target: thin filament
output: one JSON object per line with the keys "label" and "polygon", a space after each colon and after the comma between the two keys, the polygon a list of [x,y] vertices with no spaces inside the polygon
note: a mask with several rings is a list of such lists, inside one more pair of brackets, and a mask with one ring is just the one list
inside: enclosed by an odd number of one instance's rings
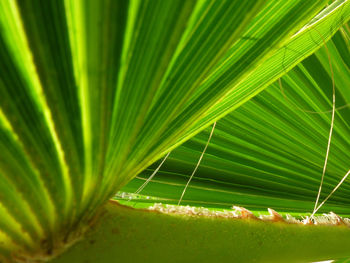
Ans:
{"label": "thin filament", "polygon": [[135,194],[139,194],[152,179],[154,177],[161,167],[170,154],[172,152],[168,152],[168,153],[163,159],[159,165],[154,171],[150,177],[135,191]]}
{"label": "thin filament", "polygon": [[216,122],[214,122],[212,129],[207,142],[203,151],[198,161],[196,166],[191,175],[186,185],[178,202],[178,204],[179,206],[187,189],[189,184],[193,177],[200,164],[206,150],[208,146],[214,131],[216,124]]}
{"label": "thin filament", "polygon": [[323,169],[320,186],[319,189],[316,200],[314,208],[313,213],[314,214],[317,208],[317,207],[322,189],[325,174],[327,166],[328,159],[331,141],[334,124],[335,110],[335,87],[334,74],[332,65],[331,58],[329,51],[325,42],[323,38],[323,40],[325,49],[328,57],[330,68],[332,80],[332,93],[333,91],[332,100],[332,112],[331,125],[328,140],[326,155],[324,164]]}
{"label": "thin filament", "polygon": [[312,218],[314,215],[323,205],[332,195],[340,186],[346,179],[350,173],[350,169],[341,180],[338,184],[332,191],[325,199],[317,208],[317,209],[314,210],[311,216]]}

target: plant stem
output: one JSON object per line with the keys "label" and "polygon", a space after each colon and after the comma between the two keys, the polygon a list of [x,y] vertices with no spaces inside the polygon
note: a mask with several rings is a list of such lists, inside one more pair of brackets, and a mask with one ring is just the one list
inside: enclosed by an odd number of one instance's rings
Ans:
{"label": "plant stem", "polygon": [[223,262],[307,262],[350,257],[350,228],[343,226],[325,226],[292,224],[260,221],[256,220],[197,217],[159,213],[147,210],[139,210],[122,206],[115,202],[110,201],[105,207],[106,211],[98,224],[93,227],[84,240],[76,244],[63,254],[51,262],[53,263],[88,262],[100,263],[121,262]]}

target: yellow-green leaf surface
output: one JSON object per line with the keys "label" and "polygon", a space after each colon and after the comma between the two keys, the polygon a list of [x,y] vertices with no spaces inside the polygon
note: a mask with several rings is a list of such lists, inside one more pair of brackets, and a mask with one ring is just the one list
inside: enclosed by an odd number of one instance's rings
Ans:
{"label": "yellow-green leaf surface", "polygon": [[[288,209],[302,210],[309,206],[319,180],[317,172],[324,154],[326,134],[329,124],[329,115],[315,115],[315,119],[302,112],[289,111],[290,107],[273,82],[298,64],[282,81],[287,96],[301,105],[328,110],[331,86],[327,61],[323,51],[297,64],[318,49],[337,32],[333,46],[328,47],[338,64],[335,78],[339,101],[349,102],[348,84],[349,32],[346,26],[338,31],[350,18],[350,1],[339,0],[327,5],[327,1],[284,1],[138,0],[90,0],[34,1],[4,0],[0,2],[0,229],[0,257],[21,260],[46,258],[54,255],[81,236],[95,219],[102,205],[132,179],[165,154],[197,134],[199,136],[180,147],[171,159],[178,170],[168,172],[165,181],[178,180],[177,174],[185,175],[208,134],[201,131],[220,118],[227,116],[218,126],[209,150],[212,161],[206,164],[206,180],[199,183],[222,192],[206,191],[192,195],[194,200],[208,203],[228,203],[221,190],[228,191],[233,203],[242,203],[238,196],[251,195],[249,204],[256,207],[270,206],[279,202],[292,202],[295,206],[279,205]],[[330,165],[333,175],[326,178],[325,189],[329,190],[345,168],[347,161],[348,134],[346,117],[343,112],[336,115],[343,121],[335,126],[334,158]],[[165,182],[151,194],[161,196],[171,184]],[[333,201],[334,205],[346,197],[346,187]],[[246,102],[271,84],[275,85],[254,99]],[[324,104],[313,103],[315,93]],[[251,171],[253,160],[257,163],[256,172]],[[328,74],[327,82],[316,78]],[[305,202],[298,209],[295,199]],[[305,199],[294,197],[304,191]],[[297,140],[303,140],[306,144],[301,148]],[[297,159],[298,154],[304,154],[300,163]],[[232,160],[233,156],[246,160]],[[244,106],[228,115],[245,102]],[[264,111],[272,115],[265,118]],[[281,179],[274,182],[274,175]],[[265,184],[264,191],[259,190]]]}
{"label": "yellow-green leaf surface", "polygon": [[[336,110],[333,133],[326,175],[321,196],[321,201],[330,193],[350,168],[349,160],[350,134],[350,111],[349,107],[350,97],[350,68],[349,29],[346,25],[321,49],[298,65],[281,79],[282,87],[277,80],[264,91],[222,119],[218,121],[208,148],[197,172],[190,184],[183,201],[184,204],[200,205],[229,208],[234,204],[255,210],[265,210],[268,206],[278,211],[306,213],[312,212],[320,183],[326,151],[331,120],[332,98],[332,78],[335,82]],[[141,193],[158,197],[158,201],[173,203],[177,202],[193,169],[207,141],[211,129],[210,127],[170,153],[163,166]],[[345,181],[320,211],[327,212],[332,211],[337,213],[349,215],[348,197],[349,193],[349,181]],[[158,161],[139,175],[122,190],[133,193],[148,177],[159,163]],[[136,202],[150,202],[141,198]],[[328,59],[327,49],[331,59]]]}

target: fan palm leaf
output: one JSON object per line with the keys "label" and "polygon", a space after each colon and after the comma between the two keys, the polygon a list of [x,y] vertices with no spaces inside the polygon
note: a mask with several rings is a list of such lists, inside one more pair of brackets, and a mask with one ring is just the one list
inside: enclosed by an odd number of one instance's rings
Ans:
{"label": "fan palm leaf", "polygon": [[[290,211],[307,211],[317,190],[318,172],[324,153],[325,131],[330,123],[328,114],[312,115],[295,111],[276,87],[276,80],[281,77],[286,95],[294,104],[314,110],[328,110],[331,76],[324,50],[307,59],[335,34],[329,48],[337,70],[334,77],[340,102],[349,103],[348,85],[349,31],[346,24],[350,16],[350,2],[339,0],[327,6],[327,1],[214,1],[108,0],[20,1],[6,0],[0,2],[0,212],[0,255],[6,260],[28,261],[45,260],[59,253],[80,238],[99,216],[107,200],[150,165],[178,146],[170,160],[179,170],[162,170],[163,176],[152,194],[174,199],[185,179],[172,174],[185,175],[195,156],[208,134],[207,126],[222,118],[208,149],[209,158],[200,166],[208,169],[192,183],[190,189],[198,189],[202,201],[210,204],[231,202],[253,207],[273,206]],[[330,175],[326,177],[324,190],[330,190],[346,167],[348,136],[347,108],[338,113],[329,165]],[[329,207],[338,207],[341,214],[347,214],[345,199],[348,189],[346,184],[329,203]],[[196,192],[188,192],[186,201],[200,201]],[[296,156],[301,153],[305,155],[301,161]],[[269,89],[254,98],[270,85]],[[262,120],[265,113],[270,115]]]}

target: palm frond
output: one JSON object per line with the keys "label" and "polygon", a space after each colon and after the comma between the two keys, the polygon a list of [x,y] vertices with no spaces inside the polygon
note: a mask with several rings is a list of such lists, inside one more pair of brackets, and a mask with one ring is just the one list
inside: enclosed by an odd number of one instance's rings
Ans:
{"label": "palm frond", "polygon": [[[262,135],[260,131],[280,138],[279,145],[269,149],[277,139],[268,145],[258,144],[263,154],[251,155],[260,163],[258,169],[268,171],[261,178],[245,176],[243,180],[271,183],[266,192],[280,194],[290,187],[289,182],[303,177],[306,185],[297,183],[293,186],[300,191],[317,179],[315,170],[323,150],[318,142],[325,137],[321,129],[327,129],[327,115],[318,116],[314,121],[310,116],[291,112],[289,117],[272,115],[270,120],[274,126],[286,125],[290,138],[281,130],[264,126],[259,119],[264,110],[277,111],[272,101],[281,109],[289,108],[278,91],[270,89],[254,100],[249,100],[322,46],[350,18],[350,1],[338,0],[327,6],[327,1],[265,1],[222,1],[104,0],[24,1],[0,0],[0,190],[0,211],[4,216],[0,218],[0,250],[2,255],[16,254],[24,258],[46,258],[57,253],[80,236],[89,226],[103,204],[117,191],[159,158],[197,134],[196,138],[179,149],[178,160],[186,151],[193,152],[193,143],[201,144],[204,129],[246,102],[245,106],[222,121],[212,144],[216,151],[226,152],[221,163],[215,153],[210,154],[215,160],[212,165],[222,164],[221,169],[231,178],[231,174],[245,174],[234,169],[250,169],[250,157],[237,148],[228,149],[222,142],[241,143],[245,136],[232,133],[232,127],[239,125],[238,131],[254,140]],[[312,74],[307,61],[299,66],[283,79],[283,87],[297,90],[297,85],[311,80],[298,72]],[[291,145],[295,136],[302,136],[307,142],[304,148],[306,168],[313,171],[311,178],[301,175],[304,170],[295,158],[299,145]],[[334,154],[346,154],[347,125],[343,123],[335,128],[335,133],[341,137],[334,141]],[[335,180],[344,167],[338,156],[328,168],[335,174],[326,180],[326,190]],[[287,123],[298,119],[302,122],[311,121],[321,128],[308,124],[300,131]],[[285,174],[280,175],[281,181],[272,184],[271,174],[279,174],[278,163],[283,161]],[[341,55],[348,50],[348,38],[339,37]],[[284,139],[293,154],[277,152]],[[231,161],[229,155],[239,155],[246,160],[241,163]],[[348,81],[348,76],[336,76],[337,86]],[[326,62],[321,54],[317,59],[322,70]],[[215,174],[209,179],[219,182],[224,181]],[[302,99],[307,96],[298,91],[295,99]],[[348,91],[343,87],[344,99],[348,103]],[[265,160],[273,155],[276,159],[274,164]],[[261,206],[255,195],[250,202]],[[345,192],[339,190],[337,200],[344,197]],[[305,208],[311,200],[301,198]],[[349,35],[346,26],[339,34]],[[325,93],[327,85],[318,84]],[[317,137],[316,141],[310,138],[312,131]],[[214,200],[223,200],[215,192]],[[259,130],[251,129],[251,125],[260,126]],[[305,191],[309,197],[315,190]],[[311,81],[320,82],[315,75]],[[298,165],[294,172],[291,165]],[[313,101],[310,96],[305,103]]]}
{"label": "palm frond", "polygon": [[[230,208],[234,203],[254,210],[265,210],[270,206],[278,211],[306,213],[312,212],[321,178],[331,120],[332,98],[332,76],[329,61],[332,65],[336,87],[336,111],[333,135],[325,180],[320,201],[324,199],[338,183],[350,168],[349,160],[350,134],[350,98],[349,87],[350,79],[348,35],[349,29],[345,26],[326,44],[331,56],[330,62],[324,47],[300,63],[281,79],[282,87],[277,80],[264,91],[219,121],[208,149],[199,169],[186,194],[185,203],[195,205],[203,205]],[[150,184],[144,188],[143,194],[164,198],[163,202],[176,203],[185,184],[206,142],[210,128],[204,131],[174,150]],[[321,211],[338,213],[348,215],[350,211],[348,206],[349,182],[345,181],[326,204]],[[146,179],[153,166],[147,169],[121,190],[132,192],[137,185]],[[141,203],[142,199],[136,201]]]}

